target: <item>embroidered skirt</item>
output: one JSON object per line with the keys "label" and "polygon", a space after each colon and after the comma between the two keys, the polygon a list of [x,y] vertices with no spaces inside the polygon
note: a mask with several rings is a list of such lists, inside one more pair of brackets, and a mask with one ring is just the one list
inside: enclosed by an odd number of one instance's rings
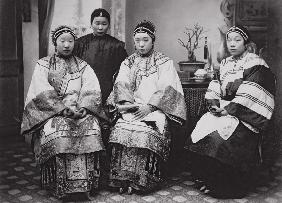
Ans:
{"label": "embroidered skirt", "polygon": [[155,153],[147,149],[139,148],[132,148],[126,147],[120,144],[114,144],[116,143],[110,145],[111,161],[110,165],[109,184],[110,187],[128,187],[130,186],[136,190],[144,192],[153,190],[155,188],[163,181],[163,165],[164,161]]}
{"label": "embroidered skirt", "polygon": [[61,198],[71,193],[82,192],[90,192],[96,189],[98,185],[100,173],[99,152],[94,153],[77,155],[73,154],[59,154],[51,158],[46,162],[40,165],[41,171],[41,180],[42,188],[49,190],[53,193],[54,196]]}
{"label": "embroidered skirt", "polygon": [[97,188],[100,175],[100,153],[105,149],[102,141],[98,119],[91,115],[88,116],[80,120],[74,120],[59,116],[51,118],[33,135],[35,160],[41,169],[41,183],[44,189],[49,189],[59,198],[71,193],[82,192],[90,192]]}
{"label": "embroidered skirt", "polygon": [[168,129],[168,123],[165,116],[162,115],[159,120],[151,121],[150,122],[130,121],[119,119],[112,130],[109,140],[110,170],[109,181],[110,179],[110,186],[115,187],[126,187],[130,186],[136,190],[144,192],[152,190],[162,182],[163,178],[163,165],[168,158],[169,154],[171,139],[171,134]]}

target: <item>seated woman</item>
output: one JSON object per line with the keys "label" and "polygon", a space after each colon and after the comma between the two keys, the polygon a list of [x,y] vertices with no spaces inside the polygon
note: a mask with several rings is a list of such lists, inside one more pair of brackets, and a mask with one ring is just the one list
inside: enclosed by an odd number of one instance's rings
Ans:
{"label": "seated woman", "polygon": [[246,191],[247,182],[248,176],[251,172],[260,162],[259,145],[261,138],[260,132],[264,131],[273,113],[274,107],[275,79],[268,66],[263,59],[256,55],[247,51],[246,46],[250,40],[250,36],[247,30],[241,26],[234,26],[229,29],[226,35],[227,46],[231,56],[223,60],[220,65],[220,79],[211,81],[205,96],[209,105],[210,112],[204,114],[197,124],[191,136],[192,142],[190,149],[194,154],[192,165],[193,175],[204,181],[202,189],[211,194],[218,195],[243,195]]}
{"label": "seated woman", "polygon": [[134,190],[144,192],[150,191],[160,184],[163,179],[163,168],[169,154],[171,136],[168,130],[168,120],[177,121],[180,125],[186,118],[186,109],[182,87],[176,71],[173,65],[173,61],[161,53],[154,50],[155,34],[155,26],[149,21],[142,21],[136,27],[133,35],[136,52],[123,61],[116,79],[113,90],[108,99],[108,105],[117,106],[120,116],[112,130],[109,140],[110,169],[109,182],[110,187],[120,188],[120,192],[126,191],[130,194]]}
{"label": "seated woman", "polygon": [[60,26],[53,31],[52,36],[52,40],[57,52],[51,56],[45,57],[37,61],[28,92],[24,108],[22,126],[22,133],[33,148],[36,162],[40,166],[41,174],[41,183],[44,188],[49,189],[59,198],[63,197],[71,193],[85,193],[92,192],[97,188],[100,173],[99,162],[99,152],[104,149],[100,133],[99,121],[97,115],[99,115],[101,110],[101,94],[98,80],[93,70],[87,63],[73,55],[72,52],[74,45],[75,35],[71,28],[67,26]]}

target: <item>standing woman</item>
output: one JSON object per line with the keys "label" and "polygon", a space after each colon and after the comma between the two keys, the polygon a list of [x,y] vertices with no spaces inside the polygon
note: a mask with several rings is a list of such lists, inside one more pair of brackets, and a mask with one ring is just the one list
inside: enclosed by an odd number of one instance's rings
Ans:
{"label": "standing woman", "polygon": [[27,96],[23,116],[22,127],[21,131],[25,138],[31,145],[34,151],[36,163],[40,166],[42,187],[46,189],[50,189],[59,199],[71,193],[84,192],[82,193],[94,192],[97,187],[100,174],[99,154],[104,148],[100,133],[99,121],[97,117],[100,113],[101,109],[101,94],[98,80],[92,68],[84,61],[76,57],[72,53],[76,36],[71,28],[67,26],[60,26],[53,31],[52,36],[52,41],[57,51],[51,56],[45,57],[37,61]]}
{"label": "standing woman", "polygon": [[194,161],[192,162],[193,174],[198,178],[204,181],[202,189],[211,194],[227,196],[232,195],[243,195],[246,191],[246,187],[252,171],[260,162],[259,146],[261,138],[261,134],[266,128],[273,114],[274,108],[275,78],[265,61],[254,53],[248,53],[247,46],[250,41],[250,36],[247,29],[242,26],[234,26],[229,29],[226,35],[227,46],[231,56],[223,60],[220,65],[220,79],[211,81],[205,97],[209,105],[210,112],[206,113],[198,122],[191,136],[193,142],[189,149],[194,153]]}
{"label": "standing woman", "polygon": [[110,15],[105,9],[99,8],[100,9],[95,9],[91,15],[91,26],[93,30],[93,33],[83,36],[76,40],[74,51],[74,54],[87,62],[92,68],[95,72],[97,76],[100,83],[102,95],[102,104],[104,105],[105,102],[113,88],[114,74],[118,72],[121,63],[127,56],[124,43],[113,37],[107,34],[110,24]]}
{"label": "standing woman", "polygon": [[108,105],[115,106],[121,114],[112,130],[109,140],[110,170],[109,183],[110,187],[119,188],[120,193],[126,191],[130,194],[134,190],[144,192],[151,191],[163,181],[163,169],[169,155],[171,136],[168,123],[169,120],[181,124],[186,118],[186,109],[182,87],[172,60],[163,54],[154,50],[155,36],[155,26],[149,21],[142,21],[136,27],[133,35],[136,52],[123,61],[112,92],[108,100]]}

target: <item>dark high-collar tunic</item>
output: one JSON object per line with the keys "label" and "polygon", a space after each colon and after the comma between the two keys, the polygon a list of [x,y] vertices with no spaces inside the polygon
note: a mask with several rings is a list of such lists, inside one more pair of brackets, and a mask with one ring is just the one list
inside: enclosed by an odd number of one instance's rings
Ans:
{"label": "dark high-collar tunic", "polygon": [[102,103],[104,104],[112,89],[113,85],[114,78],[114,74],[118,72],[121,62],[127,57],[127,53],[125,49],[125,43],[107,34],[103,36],[94,36],[92,33],[87,35],[83,36],[76,40],[74,51],[74,54],[85,61],[92,67],[96,74],[98,78],[100,85],[102,96]]}

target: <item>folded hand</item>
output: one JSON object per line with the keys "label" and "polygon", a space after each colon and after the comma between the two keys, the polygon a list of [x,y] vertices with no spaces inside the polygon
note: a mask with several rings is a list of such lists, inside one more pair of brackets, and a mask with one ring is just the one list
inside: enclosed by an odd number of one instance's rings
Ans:
{"label": "folded hand", "polygon": [[209,110],[213,115],[218,116],[224,116],[228,115],[228,113],[224,108],[220,108],[216,106],[211,106],[209,109]]}
{"label": "folded hand", "polygon": [[136,120],[141,119],[148,115],[150,112],[151,114],[151,111],[150,106],[146,105],[142,105],[141,107],[140,105],[137,111],[133,113],[135,121]]}
{"label": "folded hand", "polygon": [[69,108],[65,108],[62,113],[64,115],[62,116],[68,117],[72,117],[74,115],[74,111]]}
{"label": "folded hand", "polygon": [[86,109],[82,107],[83,108],[80,108],[77,112],[80,117],[78,118],[84,118],[87,114],[87,110]]}
{"label": "folded hand", "polygon": [[75,119],[79,119],[84,118],[87,114],[87,112],[85,108],[81,108],[78,110],[73,111],[72,109],[68,108],[67,108],[63,110],[63,115],[68,118]]}

